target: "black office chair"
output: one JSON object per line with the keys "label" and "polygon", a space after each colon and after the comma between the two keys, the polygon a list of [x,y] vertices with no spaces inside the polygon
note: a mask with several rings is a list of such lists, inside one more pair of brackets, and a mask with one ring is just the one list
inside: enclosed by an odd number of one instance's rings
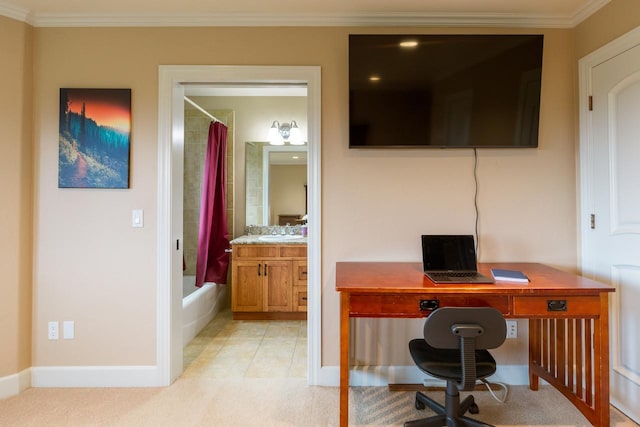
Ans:
{"label": "black office chair", "polygon": [[424,325],[424,339],[415,339],[409,342],[410,353],[417,366],[424,372],[432,376],[446,381],[446,398],[444,407],[420,392],[416,393],[415,405],[418,410],[428,407],[437,413],[436,416],[404,423],[404,427],[467,426],[485,426],[489,425],[465,416],[467,411],[473,414],[478,413],[478,407],[472,395],[467,396],[461,403],[459,392],[472,390],[477,381],[494,374],[496,370],[496,361],[487,350],[500,346],[506,339],[506,321],[498,310],[488,307],[477,308],[469,307],[444,307],[435,310],[427,318]]}

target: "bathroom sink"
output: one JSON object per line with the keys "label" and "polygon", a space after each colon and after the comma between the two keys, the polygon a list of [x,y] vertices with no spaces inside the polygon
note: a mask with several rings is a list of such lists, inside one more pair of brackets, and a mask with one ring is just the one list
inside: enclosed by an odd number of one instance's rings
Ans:
{"label": "bathroom sink", "polygon": [[278,241],[286,241],[295,240],[303,238],[303,236],[301,235],[262,235],[257,238],[262,241],[269,241],[273,242]]}

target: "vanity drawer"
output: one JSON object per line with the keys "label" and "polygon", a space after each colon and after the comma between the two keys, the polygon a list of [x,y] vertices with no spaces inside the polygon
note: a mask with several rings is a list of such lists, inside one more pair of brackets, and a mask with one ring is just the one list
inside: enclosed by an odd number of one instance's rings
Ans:
{"label": "vanity drawer", "polygon": [[268,245],[251,245],[239,244],[237,245],[233,245],[232,253],[234,258],[250,258],[254,259],[277,258],[285,258],[289,259],[304,258],[306,259],[307,255],[307,245],[289,245],[289,246],[280,244]]}
{"label": "vanity drawer", "polygon": [[233,250],[233,254],[235,258],[271,258],[278,257],[279,255],[277,246],[265,245],[234,245]]}
{"label": "vanity drawer", "polygon": [[307,290],[306,286],[295,286],[294,289],[294,311],[307,311]]}
{"label": "vanity drawer", "polygon": [[306,286],[307,282],[307,261],[293,261],[293,279],[294,285],[302,285]]}
{"label": "vanity drawer", "polygon": [[571,297],[553,296],[519,296],[514,298],[513,303],[513,313],[515,317],[539,318],[556,317],[597,317],[600,312],[600,300],[599,296],[575,296]]}
{"label": "vanity drawer", "polygon": [[279,246],[280,252],[279,256],[283,258],[307,258],[307,245],[292,245],[290,246]]}

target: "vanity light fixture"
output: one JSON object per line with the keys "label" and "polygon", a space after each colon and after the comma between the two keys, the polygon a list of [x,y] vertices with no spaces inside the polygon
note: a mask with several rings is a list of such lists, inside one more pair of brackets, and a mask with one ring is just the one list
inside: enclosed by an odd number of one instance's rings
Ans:
{"label": "vanity light fixture", "polygon": [[305,145],[299,128],[295,120],[293,120],[289,123],[280,123],[279,121],[275,120],[269,130],[267,139],[270,145],[284,145],[286,140],[291,145]]}

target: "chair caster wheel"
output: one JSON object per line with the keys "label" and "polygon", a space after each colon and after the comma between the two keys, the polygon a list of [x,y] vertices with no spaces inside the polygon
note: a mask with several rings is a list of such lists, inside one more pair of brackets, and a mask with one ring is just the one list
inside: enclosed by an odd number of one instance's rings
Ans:
{"label": "chair caster wheel", "polygon": [[468,409],[471,414],[478,414],[479,412],[479,408],[477,404],[473,403]]}
{"label": "chair caster wheel", "polygon": [[426,407],[426,405],[422,402],[417,399],[415,401],[415,408],[418,410],[424,410]]}

